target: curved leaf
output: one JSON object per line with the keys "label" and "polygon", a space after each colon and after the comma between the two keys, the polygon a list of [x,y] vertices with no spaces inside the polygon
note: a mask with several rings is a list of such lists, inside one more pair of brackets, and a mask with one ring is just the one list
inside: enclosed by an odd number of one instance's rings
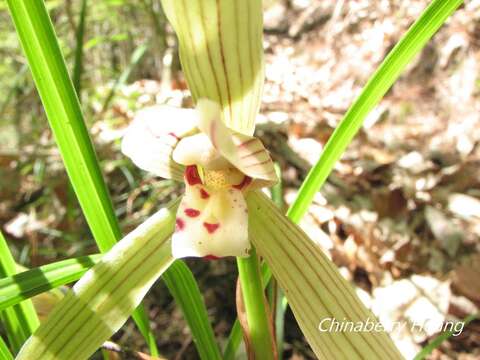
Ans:
{"label": "curved leaf", "polygon": [[[6,309],[0,312],[0,319],[6,331],[9,342],[14,352],[18,351],[23,343],[39,325],[39,321],[31,300],[27,300],[14,306]],[[5,240],[2,233],[0,231],[0,276],[3,277],[15,274],[17,271],[17,266]]]}
{"label": "curved leaf", "polygon": [[69,359],[87,359],[106,340],[122,326],[156,280],[172,263],[170,236],[173,231],[178,200],[167,209],[160,210],[119,242],[92,268],[88,271],[65,297],[23,347],[17,358],[26,360]]}
{"label": "curved leaf", "polygon": [[[198,287],[191,272],[182,271],[182,267],[186,267],[184,262],[178,260],[173,263],[168,272],[164,274],[162,278],[168,287],[176,302],[181,308],[192,332],[195,343],[200,344],[197,348],[201,359],[206,360],[214,360],[222,358],[213,333],[202,298],[198,296],[199,292]],[[182,296],[187,293],[190,296]],[[192,289],[197,289],[197,291],[192,291]]]}
{"label": "curved leaf", "polygon": [[308,174],[300,189],[296,199],[290,208],[287,214],[294,222],[298,222],[306,212],[316,194],[330,174],[335,164],[340,158],[362,125],[366,117],[378,103],[417,53],[418,54],[428,41],[445,22],[452,13],[462,4],[464,0],[434,0],[430,4],[391,51],[369,80],[358,97],[349,109],[327,142],[320,158]]}
{"label": "curved leaf", "polygon": [[98,255],[86,256],[57,262],[32,269],[7,277],[0,279],[0,310],[2,310],[41,293],[77,280],[91,267],[100,259],[102,255]]}
{"label": "curved leaf", "polygon": [[363,332],[322,332],[318,329],[321,320],[328,318],[357,322],[376,321],[375,316],[361,303],[350,284],[341,276],[336,267],[296,224],[292,223],[263,193],[255,191],[246,196],[250,215],[250,237],[258,252],[269,265],[273,274],[282,288],[296,318],[311,347],[319,358],[332,359],[338,358],[359,359],[403,359],[387,334],[381,331]]}

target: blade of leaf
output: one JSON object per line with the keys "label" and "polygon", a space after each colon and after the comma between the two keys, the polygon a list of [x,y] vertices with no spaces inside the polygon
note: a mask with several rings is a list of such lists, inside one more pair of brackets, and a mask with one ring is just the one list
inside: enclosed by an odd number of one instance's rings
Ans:
{"label": "blade of leaf", "polygon": [[156,280],[174,261],[171,255],[170,240],[175,224],[176,211],[178,200],[167,208],[157,212],[119,242],[95,265],[81,278],[52,312],[49,317],[29,339],[19,353],[16,360],[86,359],[94,353],[101,345],[106,340],[122,326]]}
{"label": "blade of leaf", "polygon": [[255,124],[255,119],[259,109],[264,79],[262,2],[258,0],[233,1],[229,0],[162,0],[163,10],[178,36],[180,57],[184,73],[195,101],[205,97],[222,105],[225,123],[231,128],[247,135],[253,135]]}
{"label": "blade of leaf", "polygon": [[102,255],[97,255],[87,256],[56,262],[0,279],[0,310],[2,310],[34,296],[49,290],[78,280],[82,275],[100,259]]}
{"label": "blade of leaf", "polygon": [[[50,19],[43,1],[8,0],[7,4],[45,109],[46,114],[58,145],[69,177],[79,201],[85,217],[101,252],[105,252],[112,247],[121,236],[120,230],[106,186],[103,180],[98,161],[84,122],[78,99],[69,77],[63,57]],[[132,315],[148,344],[153,355],[158,355],[155,342],[143,308],[139,307]],[[145,50],[140,47],[135,56],[140,57]],[[135,57],[131,59],[137,61]]]}
{"label": "blade of leaf", "polygon": [[321,320],[329,318],[365,323],[368,319],[376,323],[376,318],[361,302],[355,293],[352,286],[345,280],[336,267],[323,253],[319,246],[313,243],[303,231],[283,214],[262,192],[253,191],[247,196],[250,218],[249,234],[260,255],[264,258],[278,282],[284,291],[290,306],[300,326],[310,345],[318,357],[330,359],[341,357],[352,359],[403,359],[387,334],[383,331],[363,332],[321,332],[318,327]]}
{"label": "blade of leaf", "polygon": [[[284,318],[288,303],[282,290],[278,285],[276,280],[273,277],[268,284],[267,292],[271,294],[270,301],[270,307],[272,311],[272,316],[274,320],[275,328],[275,337],[277,345],[277,350],[279,359],[283,358],[284,328]],[[282,212],[285,207],[283,196],[281,169],[278,163],[274,163],[275,171],[279,180],[270,190],[272,201]]]}
{"label": "blade of leaf", "polygon": [[[429,355],[430,355],[432,351],[440,346],[442,342],[450,338],[455,333],[450,330],[444,332],[436,337],[416,355],[413,360],[421,360],[425,359]],[[480,318],[480,313],[472,314],[460,321],[465,325],[462,326],[468,326],[469,323],[476,319]]]}
{"label": "blade of leaf", "polygon": [[14,358],[3,339],[3,338],[0,337],[0,359],[5,360],[13,360]]}
{"label": "blade of leaf", "polygon": [[[192,331],[192,335],[195,343],[200,345],[197,347],[201,359],[209,360],[222,359],[221,354],[215,340],[214,334],[208,318],[207,312],[202,298],[198,298],[200,292],[193,276],[190,271],[185,271],[181,268],[187,267],[183,261],[177,260],[169,267],[169,272],[165,273],[162,277],[174,298],[176,303],[180,306],[189,326]],[[190,291],[196,288],[196,291]],[[189,294],[186,296],[183,294]]]}
{"label": "blade of leaf", "polygon": [[[5,309],[0,313],[0,317],[4,326],[11,346],[14,352],[18,352],[21,346],[24,342],[39,325],[39,321],[33,305],[29,299],[10,308]],[[0,231],[0,277],[4,277],[14,275],[17,271],[16,264],[5,240],[2,233]]]}
{"label": "blade of leaf", "polygon": [[384,60],[380,66],[371,77],[356,100],[351,106],[325,146],[320,158],[308,174],[300,189],[296,199],[287,213],[291,221],[298,222],[306,212],[313,199],[315,194],[323,184],[331,172],[335,164],[340,158],[351,141],[360,128],[367,115],[375,107],[415,55],[419,53],[428,41],[464,0],[433,0]]}
{"label": "blade of leaf", "polygon": [[76,30],[76,40],[75,57],[75,61],[73,71],[72,81],[77,94],[81,99],[81,78],[83,70],[83,58],[85,26],[87,10],[87,0],[82,0],[78,26]]}

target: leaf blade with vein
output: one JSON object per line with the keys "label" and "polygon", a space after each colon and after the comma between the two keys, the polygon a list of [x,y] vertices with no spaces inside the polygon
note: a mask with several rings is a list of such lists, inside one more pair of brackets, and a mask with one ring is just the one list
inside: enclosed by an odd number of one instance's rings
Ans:
{"label": "leaf blade with vein", "polygon": [[34,296],[54,288],[76,281],[92,266],[100,259],[102,255],[98,255],[88,256],[65,260],[49,264],[0,279],[0,310],[2,310]]}
{"label": "leaf blade with vein", "polygon": [[264,258],[281,287],[298,322],[311,347],[319,358],[335,359],[340,356],[351,359],[402,359],[402,357],[389,337],[384,331],[364,332],[321,332],[318,328],[320,321],[326,318],[345,319],[356,322],[375,321],[374,315],[364,306],[356,295],[351,284],[346,281],[333,263],[323,253],[319,246],[313,243],[303,231],[289,219],[262,193],[256,191],[250,193],[247,197],[251,223],[249,230],[250,237],[258,252]]}
{"label": "leaf blade with vein", "polygon": [[[29,299],[12,307],[4,309],[0,314],[0,318],[6,330],[7,336],[11,346],[15,353],[19,350],[23,343],[39,325],[39,320],[32,303]],[[17,267],[15,262],[1,231],[0,233],[0,276],[4,277],[12,275],[17,272]]]}
{"label": "leaf blade with vein", "polygon": [[170,237],[173,232],[178,200],[167,209],[160,210],[114,246],[95,266],[91,268],[55,308],[47,319],[25,344],[17,358],[19,360],[85,359],[92,355],[101,345],[106,340],[122,326],[156,280],[171,264],[174,260],[171,255],[170,245]]}

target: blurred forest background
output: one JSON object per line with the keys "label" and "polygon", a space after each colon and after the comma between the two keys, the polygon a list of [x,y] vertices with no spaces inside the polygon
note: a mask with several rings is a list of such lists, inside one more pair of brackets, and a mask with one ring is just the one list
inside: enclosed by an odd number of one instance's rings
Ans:
{"label": "blurred forest background", "polygon": [[[398,320],[419,323],[461,319],[480,310],[480,1],[474,0],[463,5],[425,48],[370,116],[316,199],[301,225],[358,288],[358,294],[386,325]],[[325,143],[372,72],[429,2],[425,0],[357,0],[339,1],[294,0],[288,1],[265,1],[265,25],[266,83],[257,132],[282,168],[286,205],[292,201],[310,166],[317,160]],[[83,40],[78,31],[82,0],[46,1],[72,75],[77,45],[83,42],[83,68],[76,74],[83,110],[125,234],[178,193],[180,188],[170,181],[158,179],[137,169],[118,150],[123,130],[138,109],[156,103],[191,106],[191,100],[178,61],[175,38],[163,15],[159,0],[116,0],[88,1]],[[19,263],[32,267],[75,256],[98,252],[71,189],[4,1],[0,4],[0,225]],[[218,338],[225,340],[235,317],[235,295],[236,267],[232,259],[215,261],[191,260],[187,261],[196,275]],[[197,355],[187,326],[162,281],[158,282],[145,300],[162,355],[169,359],[195,359]],[[475,320],[458,336],[452,337],[433,352],[431,359],[480,359],[480,320]],[[405,356],[410,357],[439,333],[435,326],[426,326],[423,331],[396,330],[391,335]],[[314,358],[289,311],[286,323],[286,358]],[[131,321],[112,339],[125,347],[147,351]],[[45,315],[55,299],[36,301]]]}

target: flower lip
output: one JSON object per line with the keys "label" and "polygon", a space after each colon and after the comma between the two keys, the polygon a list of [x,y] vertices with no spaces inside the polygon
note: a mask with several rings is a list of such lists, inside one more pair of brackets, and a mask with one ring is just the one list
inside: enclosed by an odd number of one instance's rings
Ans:
{"label": "flower lip", "polygon": [[192,185],[202,184],[202,181],[198,172],[197,166],[195,165],[191,165],[186,167],[185,172],[185,178],[189,185],[194,186]]}
{"label": "flower lip", "polygon": [[[122,142],[122,151],[144,170],[152,171],[159,176],[183,180],[185,184],[185,193],[177,213],[176,229],[172,237],[172,253],[175,258],[193,256],[211,259],[227,256],[249,256],[250,242],[248,236],[248,210],[245,199],[245,192],[257,188],[273,185],[277,180],[272,161],[268,152],[259,139],[230,129],[223,123],[222,112],[218,104],[207,99],[198,99],[196,110],[173,109],[166,107],[157,107],[159,112],[146,111],[130,125]],[[188,122],[182,123],[184,114],[188,117]],[[161,115],[161,119],[155,118],[155,114]],[[180,125],[181,130],[175,128],[176,124]]]}

